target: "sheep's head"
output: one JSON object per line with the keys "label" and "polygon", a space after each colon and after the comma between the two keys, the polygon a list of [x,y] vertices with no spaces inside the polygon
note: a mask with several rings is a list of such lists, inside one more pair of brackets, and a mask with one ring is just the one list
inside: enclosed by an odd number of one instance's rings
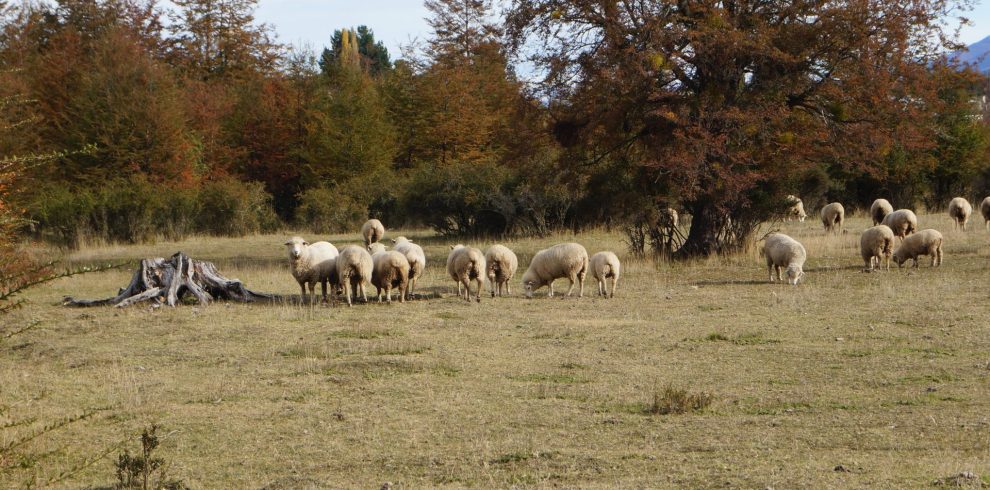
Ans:
{"label": "sheep's head", "polygon": [[289,256],[293,259],[298,259],[302,254],[306,247],[310,244],[301,237],[295,236],[297,237],[293,237],[284,244],[288,249]]}
{"label": "sheep's head", "polygon": [[899,268],[903,266],[902,265],[907,259],[900,249],[894,251],[891,257],[896,264],[897,264]]}
{"label": "sheep's head", "polygon": [[804,274],[801,266],[789,266],[786,271],[788,278],[788,282],[792,285],[796,286]]}
{"label": "sheep's head", "polygon": [[538,286],[535,281],[529,280],[523,280],[523,286],[524,294],[527,299],[532,299],[534,291],[538,288]]}
{"label": "sheep's head", "polygon": [[391,240],[393,244],[397,244],[406,242],[410,243],[414,242],[413,241],[403,236],[399,236]]}
{"label": "sheep's head", "polygon": [[372,244],[368,245],[368,251],[373,255],[382,252],[386,252],[386,247],[382,244],[377,242]]}

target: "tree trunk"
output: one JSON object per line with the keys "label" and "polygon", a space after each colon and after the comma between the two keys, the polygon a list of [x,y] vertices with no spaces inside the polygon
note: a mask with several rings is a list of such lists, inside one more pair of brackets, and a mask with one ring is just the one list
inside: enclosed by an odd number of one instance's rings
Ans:
{"label": "tree trunk", "polygon": [[128,286],[120,290],[116,297],[96,300],[77,300],[70,297],[64,297],[63,305],[81,307],[112,305],[116,307],[124,307],[134,304],[152,300],[159,304],[163,303],[173,307],[179,304],[185,296],[192,295],[199,304],[205,304],[218,299],[241,302],[276,301],[281,299],[275,295],[248,290],[239,280],[227,278],[221,275],[213,263],[194,260],[179,251],[169,259],[160,258],[143,259],[139,268],[135,272]]}
{"label": "tree trunk", "polygon": [[689,233],[682,247],[673,255],[678,259],[701,257],[706,257],[717,253],[723,249],[724,230],[729,219],[728,214],[709,202],[701,202],[689,207],[692,217]]}

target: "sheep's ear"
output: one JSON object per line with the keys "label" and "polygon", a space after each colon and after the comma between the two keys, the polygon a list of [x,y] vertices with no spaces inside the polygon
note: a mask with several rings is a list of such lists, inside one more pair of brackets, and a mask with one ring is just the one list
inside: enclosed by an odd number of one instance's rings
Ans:
{"label": "sheep's ear", "polygon": [[307,246],[311,244],[307,241],[303,241],[302,244]]}
{"label": "sheep's ear", "polygon": [[453,250],[454,248],[454,247],[452,244],[450,247],[450,250]]}
{"label": "sheep's ear", "polygon": [[289,241],[287,241],[283,244],[287,246],[292,244],[293,243],[290,239]]}

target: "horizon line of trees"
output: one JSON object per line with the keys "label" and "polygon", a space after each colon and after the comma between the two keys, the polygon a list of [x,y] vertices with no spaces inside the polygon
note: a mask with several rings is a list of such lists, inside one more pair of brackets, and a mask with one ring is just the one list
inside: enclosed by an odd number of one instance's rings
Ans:
{"label": "horizon line of trees", "polygon": [[[788,194],[799,195],[809,207],[835,199],[856,209],[884,196],[903,206],[941,207],[954,195],[981,197],[990,192],[989,132],[972,101],[986,93],[986,78],[954,65],[941,54],[950,43],[939,16],[967,2],[931,1],[922,5],[799,2],[769,3],[561,0],[514,0],[502,16],[488,0],[426,0],[432,34],[406,58],[394,59],[368,26],[334,30],[320,54],[278,45],[269,27],[253,19],[257,0],[173,0],[171,9],[156,0],[62,0],[12,4],[0,1],[0,98],[18,97],[18,124],[0,133],[0,155],[58,154],[56,163],[25,169],[13,199],[31,223],[30,234],[69,247],[88,240],[135,242],[200,233],[236,235],[301,225],[321,234],[354,229],[370,215],[393,225],[426,225],[443,234],[487,235],[534,234],[593,226],[658,227],[657,210],[672,206],[694,217],[679,254],[693,256],[733,250],[748,240],[760,223],[783,215]],[[515,71],[521,62],[534,67],[540,81],[523,82]]]}

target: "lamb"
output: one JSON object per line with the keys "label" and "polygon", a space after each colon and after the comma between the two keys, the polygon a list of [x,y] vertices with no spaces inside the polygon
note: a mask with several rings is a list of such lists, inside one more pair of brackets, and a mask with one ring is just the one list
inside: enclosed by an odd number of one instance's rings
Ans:
{"label": "lamb", "polygon": [[876,269],[880,269],[884,261],[886,261],[886,270],[889,270],[890,261],[894,239],[894,233],[890,228],[884,225],[876,225],[864,231],[860,241],[862,257],[867,271],[872,271]]}
{"label": "lamb", "polygon": [[518,265],[518,260],[514,252],[505,246],[496,244],[488,248],[485,253],[486,272],[491,288],[491,295],[494,299],[497,290],[498,296],[503,296],[503,289],[506,295],[511,295],[511,288],[509,284],[517,269]]}
{"label": "lamb", "polygon": [[801,199],[793,195],[788,195],[785,199],[789,206],[786,215],[788,221],[795,218],[802,222],[804,222],[807,216]]}
{"label": "lamb", "polygon": [[943,254],[942,250],[943,238],[942,234],[936,230],[932,229],[925,229],[905,238],[899,248],[893,252],[893,260],[901,267],[904,262],[909,259],[913,260],[913,268],[919,268],[918,257],[924,255],[928,255],[932,257],[932,267],[937,267],[941,265]]}
{"label": "lamb", "polygon": [[844,209],[841,203],[835,202],[823,207],[821,211],[821,219],[826,232],[840,231],[844,220]]}
{"label": "lamb", "polygon": [[[597,280],[599,295],[609,298],[613,297],[620,274],[621,265],[619,260],[615,253],[608,251],[595,253],[590,259],[589,263],[592,275]],[[611,293],[608,292],[607,282],[607,278],[611,278]]]}
{"label": "lamb", "polygon": [[363,224],[361,232],[366,246],[379,241],[384,237],[385,231],[384,227],[379,219],[370,219]]}
{"label": "lamb", "polygon": [[973,210],[971,205],[964,197],[955,197],[950,202],[948,208],[948,214],[953,219],[954,225],[954,229],[960,227],[965,231],[968,220]]}
{"label": "lamb", "polygon": [[805,247],[789,236],[781,233],[774,233],[767,237],[761,250],[766,259],[770,282],[774,282],[774,270],[776,270],[777,280],[782,281],[781,268],[786,269],[789,284],[796,286],[803,275],[803,266],[807,257]]}
{"label": "lamb", "polygon": [[916,231],[918,222],[915,213],[908,209],[901,209],[888,214],[883,220],[882,224],[889,227],[893,231],[894,235],[902,239]]}
{"label": "lamb", "polygon": [[893,208],[889,201],[881,198],[875,200],[870,207],[870,214],[872,218],[874,226],[881,224],[887,215],[893,212]]}
{"label": "lamb", "polygon": [[400,295],[400,302],[404,302],[407,290],[410,265],[404,254],[397,251],[386,251],[381,243],[375,243],[377,251],[372,255],[373,267],[371,282],[377,288],[378,302],[382,303],[382,291],[384,290],[388,303],[391,304],[391,288],[398,288]]}
{"label": "lamb", "polygon": [[405,255],[410,265],[409,276],[409,285],[407,289],[407,293],[410,298],[413,296],[417,280],[424,274],[426,262],[426,257],[422,247],[403,236],[400,236],[393,240],[394,245],[393,249]]}
{"label": "lamb", "polygon": [[549,287],[549,297],[553,297],[553,281],[559,278],[567,278],[571,282],[566,296],[571,295],[576,282],[580,284],[579,297],[583,297],[584,282],[589,266],[589,259],[586,249],[578,243],[562,243],[540,251],[534,256],[522,279],[524,292],[527,298],[532,298],[534,292],[545,285]]}
{"label": "lamb", "polygon": [[980,207],[981,213],[985,220],[985,226],[988,231],[990,231],[990,197],[986,197],[981,203]]}
{"label": "lamb", "polygon": [[458,283],[458,296],[461,297],[461,287],[465,287],[464,298],[470,302],[470,281],[477,280],[477,288],[476,301],[480,303],[480,297],[486,265],[485,258],[479,249],[458,244],[452,247],[447,260],[447,270],[450,277]]}
{"label": "lamb", "polygon": [[[317,282],[321,285],[323,301],[327,301],[327,282],[333,284],[335,280],[335,261],[338,255],[338,251],[336,247],[325,241],[316,242],[311,244],[300,237],[294,236],[284,244],[288,249],[288,253],[292,275],[300,285],[302,302],[312,302]],[[307,295],[307,283],[311,294]]]}
{"label": "lamb", "polygon": [[349,245],[342,250],[336,261],[337,278],[344,290],[348,305],[352,306],[352,295],[357,296],[359,292],[365,302],[367,302],[365,283],[371,280],[373,272],[373,260],[368,251],[358,245]]}

